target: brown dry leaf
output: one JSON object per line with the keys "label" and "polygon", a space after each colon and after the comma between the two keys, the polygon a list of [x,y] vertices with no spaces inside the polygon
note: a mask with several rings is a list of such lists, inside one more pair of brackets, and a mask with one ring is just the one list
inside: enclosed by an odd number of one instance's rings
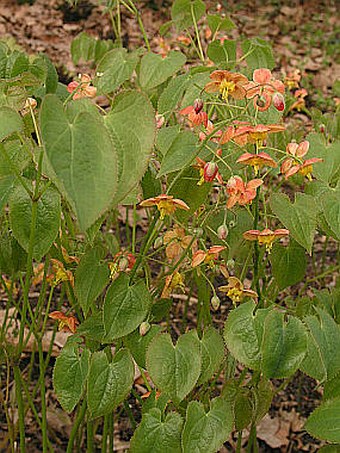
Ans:
{"label": "brown dry leaf", "polygon": [[72,420],[66,412],[59,408],[51,406],[48,406],[47,411],[47,419],[49,428],[52,428],[53,430],[58,432],[65,436],[65,434],[68,438],[71,432],[72,424]]}
{"label": "brown dry leaf", "polygon": [[291,421],[287,421],[280,417],[271,418],[267,413],[265,416],[257,427],[257,437],[265,442],[269,446],[273,448],[278,448],[286,446],[289,444],[289,436]]}

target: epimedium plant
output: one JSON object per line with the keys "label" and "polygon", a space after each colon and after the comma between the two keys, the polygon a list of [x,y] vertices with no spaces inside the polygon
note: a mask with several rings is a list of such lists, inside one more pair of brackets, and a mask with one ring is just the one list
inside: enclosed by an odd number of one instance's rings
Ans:
{"label": "epimedium plant", "polygon": [[[201,64],[188,65],[185,53],[170,50],[164,58],[148,49],[126,50],[117,43],[97,40],[83,33],[74,39],[71,50],[74,61],[92,62],[93,75],[83,74],[67,86],[60,84],[54,66],[46,56],[29,57],[11,44],[0,43],[0,131],[1,281],[8,298],[1,332],[2,358],[8,372],[2,397],[12,450],[19,430],[21,452],[25,450],[25,413],[31,410],[42,432],[42,451],[53,450],[48,434],[45,376],[51,357],[57,326],[71,333],[56,360],[53,373],[54,391],[64,411],[75,414],[67,450],[71,452],[83,429],[88,450],[93,452],[97,431],[101,428],[103,451],[113,451],[114,421],[125,411],[134,431],[130,447],[132,452],[217,452],[233,431],[238,433],[236,448],[240,452],[243,430],[249,429],[248,451],[256,450],[256,426],[269,409],[273,396],[291,380],[298,370],[316,379],[324,390],[323,401],[305,423],[309,434],[332,443],[340,443],[339,421],[340,337],[339,286],[326,287],[327,280],[339,267],[326,264],[327,246],[339,240],[339,111],[332,117],[315,113],[316,130],[297,140],[284,125],[285,101],[293,76],[287,76],[285,84],[273,75],[274,61],[269,43],[257,39],[241,41],[241,54],[235,41],[222,39],[220,33],[234,27],[230,19],[222,15],[206,14],[213,40],[204,50],[197,23],[206,13],[204,2],[177,0],[172,5],[172,25],[187,32]],[[22,354],[31,337],[39,360],[39,379],[32,391],[25,381]],[[17,424],[11,419],[9,381],[13,375],[19,419]],[[315,231],[325,238],[321,264],[316,264]],[[47,351],[42,340],[50,318],[57,322]],[[124,207],[127,227],[122,233],[118,216]],[[8,330],[17,325],[17,341],[9,341]],[[314,276],[306,278],[307,261],[314,263]],[[131,397],[141,412],[137,418],[130,408]],[[141,235],[139,216],[143,214],[147,232]],[[30,290],[39,285],[39,298],[33,300]],[[307,290],[314,282],[318,284],[311,297]],[[119,24],[119,7],[112,19]],[[40,412],[34,405],[39,394]],[[107,8],[126,4],[118,1]]]}

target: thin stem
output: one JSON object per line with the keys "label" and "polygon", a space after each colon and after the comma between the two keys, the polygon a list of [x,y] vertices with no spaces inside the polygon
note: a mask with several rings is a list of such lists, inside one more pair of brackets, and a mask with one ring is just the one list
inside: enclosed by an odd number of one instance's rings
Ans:
{"label": "thin stem", "polygon": [[75,440],[79,427],[81,424],[85,416],[87,407],[87,402],[85,398],[84,400],[74,423],[71,431],[66,453],[73,453],[74,440]]}
{"label": "thin stem", "polygon": [[[253,274],[256,290],[258,294],[258,305],[260,308],[261,304],[261,291],[259,279],[259,259],[260,253],[258,241],[254,241],[254,254],[253,258],[254,268],[254,274]],[[259,213],[259,203],[260,191],[260,187],[258,187],[256,193],[256,197],[254,201],[254,216],[253,229],[256,230],[258,229]]]}
{"label": "thin stem", "polygon": [[191,14],[195,31],[197,42],[199,50],[199,57],[204,64],[205,59],[199,34],[199,32],[196,19],[194,12],[194,7],[192,2],[191,4]]}
{"label": "thin stem", "polygon": [[25,409],[22,395],[21,380],[20,369],[18,365],[15,365],[13,368],[16,391],[16,395],[18,407],[19,423],[20,445],[20,452],[25,453]]}
{"label": "thin stem", "polygon": [[87,453],[93,453],[94,441],[94,425],[92,420],[87,420]]}
{"label": "thin stem", "polygon": [[44,377],[45,373],[45,366],[43,354],[42,344],[39,338],[38,345],[39,364],[40,372],[40,386],[41,408],[41,421],[42,439],[43,441],[42,445],[43,449],[43,453],[46,453],[48,448],[47,418],[46,400],[45,387],[45,381]]}

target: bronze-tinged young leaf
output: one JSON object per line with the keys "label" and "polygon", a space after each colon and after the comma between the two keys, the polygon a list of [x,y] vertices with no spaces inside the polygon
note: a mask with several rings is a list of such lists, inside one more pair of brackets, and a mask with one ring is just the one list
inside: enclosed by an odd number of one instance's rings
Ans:
{"label": "bronze-tinged young leaf", "polygon": [[200,343],[196,331],[192,331],[180,336],[175,347],[169,334],[161,334],[152,340],[147,351],[146,359],[147,369],[153,381],[158,389],[162,392],[166,393],[174,402],[178,403],[183,400],[194,387],[200,375],[201,369],[201,352]]}
{"label": "bronze-tinged young leaf", "polygon": [[182,453],[180,438],[183,422],[182,418],[179,414],[174,412],[168,413],[164,420],[162,420],[162,414],[160,409],[156,408],[152,408],[148,412],[144,414],[141,423],[137,428],[131,440],[130,449],[130,453]]}
{"label": "bronze-tinged young leaf", "polygon": [[233,416],[232,407],[223,397],[219,397],[212,400],[210,404],[210,409],[207,414],[202,403],[195,401],[191,401],[187,407],[186,420],[182,435],[182,443],[183,453],[189,453],[193,452],[200,453],[215,453],[223,444],[228,439],[233,427]]}
{"label": "bronze-tinged young leaf", "polygon": [[106,353],[102,351],[92,354],[89,371],[87,389],[87,395],[88,407],[91,417],[94,418],[110,413],[125,399],[129,392],[133,383],[134,373],[134,365],[129,353],[126,349],[120,349],[114,356],[112,362],[109,362]]}
{"label": "bronze-tinged young leaf", "polygon": [[320,439],[336,443],[340,443],[340,397],[328,400],[321,404],[310,416],[307,420],[305,425],[305,429],[313,436]]}
{"label": "bronze-tinged young leaf", "polygon": [[84,390],[87,377],[90,357],[90,353],[88,349],[84,349],[82,353],[80,353],[80,347],[81,339],[77,336],[72,336],[68,338],[67,342],[56,361],[53,373],[53,384],[58,400],[63,408],[67,412],[72,412],[82,396]]}
{"label": "bronze-tinged young leaf", "polygon": [[42,104],[40,118],[40,125],[43,143],[46,151],[46,157],[52,170],[50,176],[75,211],[80,227],[84,231],[92,225],[109,206],[116,191],[117,183],[117,157],[108,133],[99,117],[87,112],[82,112],[76,115],[74,119],[70,121],[64,111],[62,102],[54,95],[46,95]]}

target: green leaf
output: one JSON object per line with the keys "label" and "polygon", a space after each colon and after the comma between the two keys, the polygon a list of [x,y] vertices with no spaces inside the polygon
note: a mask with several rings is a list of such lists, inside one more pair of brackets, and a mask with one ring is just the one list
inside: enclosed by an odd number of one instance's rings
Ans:
{"label": "green leaf", "polygon": [[336,376],[329,380],[327,380],[324,386],[324,392],[323,396],[324,400],[332,399],[335,398],[339,397],[340,399],[340,374],[339,372]]}
{"label": "green leaf", "polygon": [[116,191],[117,183],[117,158],[109,136],[100,118],[86,112],[78,113],[71,123],[65,114],[62,102],[54,95],[47,95],[42,103],[40,119],[42,137],[48,160],[53,172],[53,179],[76,213],[80,226],[83,231],[90,227],[108,208]]}
{"label": "green leaf", "polygon": [[7,230],[3,229],[0,235],[0,273],[2,274],[13,275],[20,270],[25,271],[27,260],[27,255],[23,248],[19,244],[13,236],[12,232]]}
{"label": "green leaf", "polygon": [[67,412],[72,412],[79,401],[83,393],[88,373],[90,354],[89,349],[84,349],[82,353],[79,352],[81,340],[78,336],[70,336],[56,361],[53,373],[53,384],[58,400],[63,408]]}
{"label": "green leaf", "polygon": [[114,92],[122,83],[130,79],[138,63],[138,53],[134,52],[128,53],[126,49],[122,48],[114,49],[106,53],[99,63],[96,71],[101,75],[97,77],[96,85],[100,93],[107,94]]}
{"label": "green leaf", "polygon": [[223,360],[224,356],[224,345],[223,340],[221,336],[217,330],[212,327],[208,327],[204,332],[201,342],[202,364],[201,374],[198,381],[198,386],[210,380],[216,371],[217,372]]}
{"label": "green leaf", "polygon": [[175,403],[182,401],[185,397],[194,387],[200,375],[201,369],[201,358],[200,343],[196,331],[192,331],[180,336],[175,347],[169,334],[162,334],[154,338],[150,344],[148,349],[146,358],[147,368],[152,379],[156,386],[163,392],[168,394]]}
{"label": "green leaf", "polygon": [[305,429],[313,436],[320,439],[326,440],[330,442],[336,442],[340,443],[340,398],[334,398],[336,399],[329,400],[321,404],[310,416],[307,420],[305,425]]}
{"label": "green leaf", "polygon": [[76,332],[88,339],[100,342],[102,342],[105,335],[104,325],[103,320],[103,315],[102,311],[97,311],[97,312],[89,316],[79,325]]}
{"label": "green leaf", "polygon": [[163,127],[159,130],[158,129],[156,140],[156,147],[157,149],[161,154],[163,156],[166,154],[174,140],[178,136],[180,132],[180,128],[178,124],[173,126]]}
{"label": "green leaf", "polygon": [[93,37],[84,32],[80,32],[72,41],[71,44],[71,50],[72,60],[75,65],[78,65],[79,61],[82,60],[85,62],[87,62],[94,59],[94,52],[97,40]]}
{"label": "green leaf", "polygon": [[336,240],[340,241],[340,185],[337,190],[330,189],[329,191],[322,194],[320,200],[324,217],[328,227],[329,227],[335,236]]}
{"label": "green leaf", "polygon": [[111,363],[109,361],[104,351],[96,352],[92,354],[88,378],[87,393],[88,407],[91,417],[94,418],[110,413],[124,400],[129,393],[133,383],[134,375],[134,364],[127,350],[121,349],[115,354]]}
{"label": "green leaf", "polygon": [[91,306],[101,293],[103,291],[109,280],[109,270],[107,264],[101,262],[104,256],[103,249],[99,247],[94,247],[96,248],[89,249],[82,258],[76,270],[75,277],[75,293],[85,316],[86,316]]}
{"label": "green leaf", "polygon": [[271,381],[264,378],[261,379],[257,386],[252,389],[252,394],[254,403],[253,420],[255,424],[258,424],[262,418],[266,415],[271,405],[272,399],[274,395],[272,386]]}
{"label": "green leaf", "polygon": [[229,313],[228,318],[225,324],[224,337],[226,344],[232,355],[239,361],[250,368],[259,369],[260,365],[260,344],[255,324],[255,317],[253,313],[256,306],[254,302],[250,301],[250,302],[243,303]]}
{"label": "green leaf", "polygon": [[274,309],[266,318],[264,323],[263,342],[261,347],[262,357],[261,370],[267,378],[284,378],[289,377],[296,371],[306,355],[307,347],[307,337],[305,328],[303,324],[298,318],[291,316],[287,316],[285,322],[285,314]]}
{"label": "green leaf", "polygon": [[297,192],[294,205],[291,203],[288,196],[283,194],[275,193],[270,196],[270,204],[274,213],[286,228],[290,230],[291,236],[303,247],[310,253],[312,248],[316,226],[317,206],[312,196]]}
{"label": "green leaf", "polygon": [[[59,231],[61,210],[60,199],[60,195],[54,187],[50,186],[44,192],[37,202],[35,228],[34,226],[33,256],[35,260],[40,261],[43,256],[48,252]],[[26,252],[29,251],[33,209],[33,204],[30,196],[23,187],[18,185],[11,196],[9,204],[10,212],[10,219],[13,235]]]}
{"label": "green leaf", "polygon": [[175,77],[171,80],[160,96],[158,102],[158,110],[157,108],[159,114],[169,114],[173,112],[176,108],[182,97],[189,82],[188,75],[184,74]]}
{"label": "green leaf", "polygon": [[244,55],[247,55],[245,59],[250,70],[254,70],[260,68],[267,68],[271,70],[275,67],[275,62],[272,51],[271,45],[266,41],[262,39],[256,37],[256,38],[247,39],[243,41],[241,45],[242,49]]}
{"label": "green leaf", "polygon": [[141,87],[145,90],[149,90],[156,87],[164,82],[181,68],[186,63],[186,58],[180,51],[170,51],[166,57],[164,58],[154,53],[150,52],[143,56],[141,62],[139,79]]}
{"label": "green leaf", "polygon": [[183,422],[182,417],[177,413],[172,412],[167,415],[163,422],[161,410],[157,408],[153,408],[149,412],[144,414],[141,423],[137,428],[131,440],[130,449],[130,453],[182,453],[180,439]]}
{"label": "green leaf", "polygon": [[187,408],[186,420],[182,435],[182,441],[183,453],[214,453],[220,449],[224,442],[228,439],[233,427],[233,415],[231,405],[224,399],[220,397],[213,399],[210,404],[210,409],[207,414],[202,403],[195,401],[191,401]]}
{"label": "green leaf", "polygon": [[134,359],[139,366],[145,369],[146,367],[146,354],[148,347],[150,343],[157,334],[159,334],[162,329],[161,326],[156,325],[152,325],[147,333],[143,337],[139,332],[139,328],[124,338],[124,345],[126,345],[130,351]]}
{"label": "green leaf", "polygon": [[333,378],[340,370],[340,326],[334,321],[330,315],[320,308],[315,308],[317,312],[318,316],[305,316],[304,321],[308,329],[307,350],[307,355],[300,368],[303,372],[320,381],[325,381]]}
{"label": "green leaf", "polygon": [[0,141],[3,140],[14,132],[18,131],[22,131],[24,126],[22,119],[18,113],[14,110],[3,105],[0,109]]}
{"label": "green leaf", "polygon": [[210,59],[217,65],[221,65],[230,63],[230,62],[234,63],[236,60],[236,40],[224,40],[222,44],[220,40],[214,40],[208,45],[207,54]]}
{"label": "green leaf", "polygon": [[148,161],[151,155],[155,137],[155,116],[154,111],[148,99],[142,94],[136,91],[130,91],[116,96],[111,110],[105,119],[105,123],[111,135],[118,157],[118,190],[113,202],[116,204],[123,200],[142,178],[147,167]]}
{"label": "green leaf", "polygon": [[304,249],[299,244],[293,240],[290,240],[289,246],[284,246],[277,244],[274,245],[270,258],[273,276],[275,279],[279,289],[281,290],[287,287],[295,284],[301,281],[306,273],[307,261]]}
{"label": "green leaf", "polygon": [[210,14],[208,15],[207,16],[207,21],[209,28],[210,28],[213,35],[218,31],[224,31],[228,32],[235,28],[236,26],[234,22],[228,17],[222,17],[218,14],[214,15]]}
{"label": "green leaf", "polygon": [[197,137],[190,131],[181,131],[174,140],[162,160],[161,165],[158,176],[160,177],[166,174],[182,169],[191,163],[191,162],[197,153]]}
{"label": "green leaf", "polygon": [[193,25],[193,15],[194,15],[196,22],[204,15],[206,8],[205,3],[201,0],[175,0],[172,5],[171,14],[171,19],[175,22],[177,30],[183,30]]}
{"label": "green leaf", "polygon": [[332,184],[336,185],[340,178],[340,155],[339,151],[340,142],[336,141],[330,145],[327,144],[322,134],[312,133],[305,138],[310,142],[310,147],[308,153],[307,158],[322,158],[323,162],[316,163],[313,167],[313,173],[317,179],[325,182],[328,184]]}
{"label": "green leaf", "polygon": [[129,278],[127,274],[123,274],[112,283],[107,292],[105,298],[103,316],[106,335],[104,341],[109,343],[116,339],[126,335],[135,330],[144,319],[148,313],[151,303],[151,296],[143,281],[141,281],[131,286],[129,284]]}

